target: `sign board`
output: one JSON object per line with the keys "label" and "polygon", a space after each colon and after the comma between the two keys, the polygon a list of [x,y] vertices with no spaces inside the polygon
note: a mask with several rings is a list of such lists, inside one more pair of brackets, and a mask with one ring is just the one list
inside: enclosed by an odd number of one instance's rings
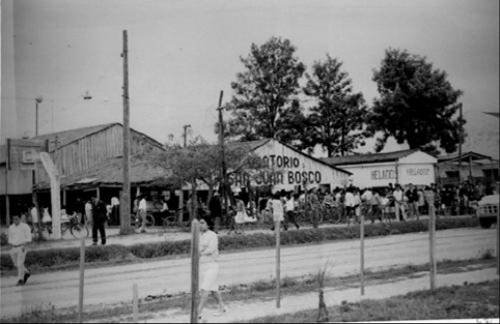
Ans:
{"label": "sign board", "polygon": [[7,165],[9,166],[9,170],[34,170],[36,167],[36,162],[39,161],[39,153],[45,151],[46,151],[46,142],[23,139],[22,140],[16,139],[7,139]]}

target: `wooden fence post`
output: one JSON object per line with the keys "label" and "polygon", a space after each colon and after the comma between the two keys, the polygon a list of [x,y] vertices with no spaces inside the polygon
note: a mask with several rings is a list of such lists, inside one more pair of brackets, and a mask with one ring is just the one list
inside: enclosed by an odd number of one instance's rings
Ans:
{"label": "wooden fence post", "polygon": [[434,203],[435,196],[433,190],[426,190],[424,193],[426,197],[427,202],[429,206],[429,245],[430,267],[430,288],[433,292],[436,286],[436,271],[437,273],[435,254],[436,217],[436,213]]}
{"label": "wooden fence post", "polygon": [[280,290],[280,221],[278,220],[276,222],[275,220],[275,225],[276,247],[276,308],[280,308],[281,291]]}
{"label": "wooden fence post", "polygon": [[361,289],[361,295],[364,295],[365,291],[364,274],[364,211],[362,211],[360,217],[360,269]]}
{"label": "wooden fence post", "polygon": [[192,235],[191,242],[191,323],[198,323],[198,315],[199,275],[199,222],[195,217],[191,224]]}
{"label": "wooden fence post", "polygon": [[81,237],[80,252],[80,256],[79,277],[79,294],[78,315],[78,322],[82,324],[83,318],[83,310],[84,288],[84,275],[85,253],[85,237]]}
{"label": "wooden fence post", "polygon": [[136,324],[138,321],[138,288],[137,283],[134,283],[133,286],[133,320]]}

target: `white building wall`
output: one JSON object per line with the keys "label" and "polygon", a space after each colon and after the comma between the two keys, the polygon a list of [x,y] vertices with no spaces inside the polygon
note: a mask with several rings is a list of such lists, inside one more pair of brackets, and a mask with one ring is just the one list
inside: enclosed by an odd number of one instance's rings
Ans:
{"label": "white building wall", "polygon": [[[258,177],[250,183],[257,186],[261,185],[272,184],[274,190],[292,190],[297,186],[302,185],[302,180],[307,179],[308,187],[317,187],[321,184],[328,185],[332,188],[337,187],[341,187],[347,184],[349,174],[317,161],[286,146],[272,139],[263,146],[255,150],[255,154],[261,157],[268,162],[269,172],[265,171]],[[237,190],[238,187],[245,186],[245,179],[240,175],[236,175],[233,180],[233,189]]]}
{"label": "white building wall", "polygon": [[386,186],[390,183],[394,184],[397,183],[404,185],[411,183],[417,185],[429,185],[435,182],[435,173],[434,166],[437,161],[435,158],[423,152],[416,152],[405,157],[393,162],[379,163],[373,163],[346,165],[338,166],[353,173],[352,180],[353,185],[361,188],[370,187],[377,187]]}

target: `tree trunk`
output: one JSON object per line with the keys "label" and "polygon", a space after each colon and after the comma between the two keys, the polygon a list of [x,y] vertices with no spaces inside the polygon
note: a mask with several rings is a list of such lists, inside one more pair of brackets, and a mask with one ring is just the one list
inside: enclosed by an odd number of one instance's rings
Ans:
{"label": "tree trunk", "polygon": [[341,148],[340,146],[341,151],[341,155],[343,158],[344,154],[344,150],[345,142],[344,144],[345,138],[344,131],[344,127],[342,127],[341,140]]}
{"label": "tree trunk", "polygon": [[190,205],[191,210],[190,217],[190,221],[194,220],[193,219],[197,218],[197,211],[198,207],[197,200],[197,190],[196,179],[195,179],[191,181],[191,207]]}
{"label": "tree trunk", "polygon": [[210,183],[207,183],[207,184],[209,188],[208,194],[207,203],[212,199],[214,190],[214,184]]}

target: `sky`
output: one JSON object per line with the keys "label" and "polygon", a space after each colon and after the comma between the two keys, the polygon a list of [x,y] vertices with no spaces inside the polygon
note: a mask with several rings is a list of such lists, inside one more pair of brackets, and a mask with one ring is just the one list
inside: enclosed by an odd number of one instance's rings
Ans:
{"label": "sky", "polygon": [[[122,30],[128,30],[131,126],[164,143],[170,133],[180,140],[183,125],[189,124],[193,127],[190,136],[201,135],[210,141],[215,141],[214,127],[217,117],[216,109],[220,90],[224,90],[224,101],[230,100],[232,93],[230,84],[243,67],[239,56],[247,56],[252,43],[261,44],[273,36],[288,38],[297,48],[296,54],[309,69],[315,61],[324,59],[327,54],[340,59],[352,79],[354,90],[362,92],[369,106],[377,95],[376,85],[372,80],[373,70],[379,67],[387,47],[406,49],[412,53],[425,56],[438,68],[446,71],[453,86],[465,92],[461,99],[469,137],[463,150],[472,150],[498,157],[499,135],[498,118],[483,114],[483,111],[499,111],[499,2],[495,0],[343,0],[235,1],[213,0],[207,1],[91,0],[16,0],[14,4],[13,36],[2,31],[2,47],[10,36],[14,37],[15,77],[15,98],[19,127],[27,136],[34,133],[34,97],[41,95],[44,99],[40,106],[40,133],[44,133],[111,122],[122,122]],[[391,140],[384,151],[408,148]],[[372,140],[360,151],[374,150]],[[2,91],[2,99],[9,99],[10,92]],[[83,96],[88,90],[92,100],[84,100]],[[13,19],[3,14],[2,19]]]}

